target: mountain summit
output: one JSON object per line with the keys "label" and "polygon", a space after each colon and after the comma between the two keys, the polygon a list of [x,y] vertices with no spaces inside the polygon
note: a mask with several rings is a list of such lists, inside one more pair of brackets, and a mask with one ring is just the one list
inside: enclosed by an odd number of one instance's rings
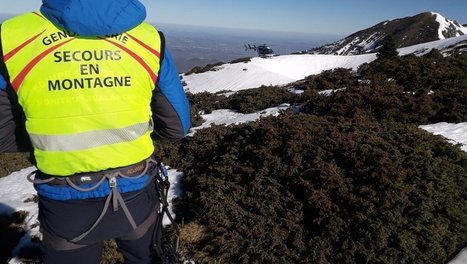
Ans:
{"label": "mountain summit", "polygon": [[405,47],[427,42],[465,35],[467,34],[467,28],[456,21],[448,19],[437,13],[431,12],[425,12],[414,16],[384,21],[370,28],[359,31],[336,42],[329,44],[310,50],[309,53],[318,54],[351,55],[370,53],[375,52],[382,44],[387,36],[392,36],[397,44],[398,48]]}

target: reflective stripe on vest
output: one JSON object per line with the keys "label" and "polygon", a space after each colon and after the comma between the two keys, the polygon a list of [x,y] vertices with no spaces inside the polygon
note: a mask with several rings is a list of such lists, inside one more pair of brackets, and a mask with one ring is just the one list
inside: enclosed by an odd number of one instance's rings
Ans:
{"label": "reflective stripe on vest", "polygon": [[74,33],[57,28],[40,13],[35,12],[22,15],[6,21],[2,25],[1,38],[5,63],[10,77],[10,81],[17,94],[26,117],[26,127],[31,139],[38,168],[46,174],[64,176],[84,172],[92,172],[134,164],[150,156],[154,150],[153,143],[150,136],[152,129],[150,103],[160,65],[161,39],[156,29],[151,25],[144,23],[125,33],[113,36],[93,37],[81,37]]}
{"label": "reflective stripe on vest", "polygon": [[147,131],[152,131],[152,126],[148,123],[143,123],[139,124],[136,124],[129,127],[119,129],[94,131],[65,135],[46,135],[30,134],[30,138],[36,149],[47,151],[71,151],[87,149],[126,141],[133,141],[146,134]]}

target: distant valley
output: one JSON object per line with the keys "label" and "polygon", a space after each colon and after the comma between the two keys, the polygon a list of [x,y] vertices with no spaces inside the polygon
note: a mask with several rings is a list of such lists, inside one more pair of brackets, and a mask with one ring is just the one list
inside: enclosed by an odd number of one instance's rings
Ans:
{"label": "distant valley", "polygon": [[[243,57],[253,57],[257,55],[253,50],[245,51],[244,44],[268,44],[274,51],[278,55],[288,54],[305,50],[338,40],[343,36],[339,36],[301,33],[294,33],[267,31],[231,29],[212,27],[206,27],[183,25],[151,23],[164,33],[168,47],[180,72],[186,72],[196,66],[206,66],[204,65],[220,62],[228,62],[235,59]],[[0,23],[12,16],[7,14],[0,14]]]}
{"label": "distant valley", "polygon": [[183,25],[156,24],[157,28],[165,34],[168,46],[180,72],[185,72],[196,66],[202,66],[218,62],[228,62],[235,59],[245,57],[253,57],[257,56],[256,52],[251,50],[245,50],[244,45],[247,44],[257,44],[255,45],[267,44],[273,49],[275,54],[280,55],[289,54],[305,50],[338,40],[341,36],[300,33],[248,30],[233,29],[210,27],[189,26]]}

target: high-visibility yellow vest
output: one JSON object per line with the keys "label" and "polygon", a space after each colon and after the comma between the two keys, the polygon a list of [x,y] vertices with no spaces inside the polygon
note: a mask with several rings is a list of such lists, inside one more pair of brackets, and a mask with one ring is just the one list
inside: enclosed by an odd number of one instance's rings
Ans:
{"label": "high-visibility yellow vest", "polygon": [[23,109],[26,117],[26,128],[32,142],[38,169],[47,174],[64,176],[85,172],[93,172],[130,165],[145,159],[153,153],[154,147],[150,135],[153,129],[150,102],[159,72],[162,40],[157,31],[151,24],[143,23],[131,30],[120,35],[96,37],[81,37],[76,34],[57,27],[38,12],[34,12],[16,17],[6,21],[1,25],[1,38],[5,64],[7,68],[12,86],[17,93],[19,102]]}

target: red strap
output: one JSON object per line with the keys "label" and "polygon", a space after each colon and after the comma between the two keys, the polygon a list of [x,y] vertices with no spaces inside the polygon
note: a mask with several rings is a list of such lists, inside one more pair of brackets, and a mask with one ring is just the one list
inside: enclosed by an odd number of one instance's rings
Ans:
{"label": "red strap", "polygon": [[12,85],[15,91],[18,92],[18,90],[21,84],[26,76],[37,63],[38,63],[47,55],[61,46],[62,46],[75,39],[76,38],[73,38],[66,41],[51,47],[44,51],[38,55],[27,64],[16,77],[13,81]]}
{"label": "red strap", "polygon": [[17,47],[12,50],[6,54],[4,56],[4,61],[6,62],[8,60],[22,49],[27,46],[27,45],[33,41],[46,31],[45,28],[43,31],[37,34],[24,42]]}
{"label": "red strap", "polygon": [[154,84],[156,84],[158,76],[157,75],[151,68],[142,58],[132,51],[126,47],[118,43],[112,41],[108,39],[102,39],[118,47],[123,50],[131,56],[142,66],[143,66],[150,76]]}
{"label": "red strap", "polygon": [[127,33],[126,33],[129,37],[148,50],[160,59],[160,53],[156,50],[151,47],[142,41],[131,35]]}

